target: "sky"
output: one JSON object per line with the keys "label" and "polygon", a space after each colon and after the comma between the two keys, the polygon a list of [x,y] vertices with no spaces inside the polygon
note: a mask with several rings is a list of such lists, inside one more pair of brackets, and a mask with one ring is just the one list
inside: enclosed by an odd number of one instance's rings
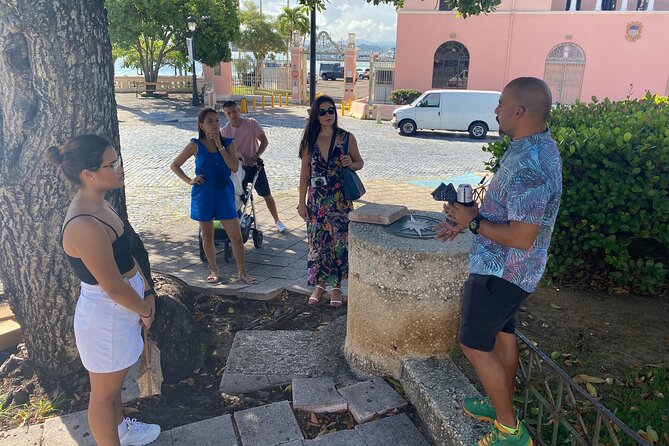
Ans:
{"label": "sky", "polygon": [[[327,31],[335,42],[347,37],[349,32],[356,33],[356,39],[362,39],[374,42],[395,42],[397,17],[394,6],[369,4],[363,0],[331,0],[326,6],[325,12],[317,13],[317,31]],[[262,0],[262,11],[267,14],[278,15],[283,7],[287,6],[287,2],[290,1],[290,7],[297,6],[297,0],[291,0]],[[258,4],[261,0],[252,0]]]}

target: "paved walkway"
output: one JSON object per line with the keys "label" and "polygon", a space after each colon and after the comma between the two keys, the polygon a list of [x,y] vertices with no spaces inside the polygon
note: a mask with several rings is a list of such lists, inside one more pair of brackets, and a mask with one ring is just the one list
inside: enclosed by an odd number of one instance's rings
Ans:
{"label": "paved walkway", "polygon": [[[250,239],[245,246],[248,272],[258,278],[259,283],[253,286],[231,283],[212,286],[206,283],[207,266],[199,260],[197,224],[189,219],[190,189],[170,171],[169,164],[195,133],[196,124],[195,109],[182,101],[134,98],[134,94],[118,94],[118,102],[122,150],[126,171],[126,192],[129,215],[135,229],[140,232],[150,254],[153,268],[158,271],[174,274],[191,285],[217,293],[257,299],[271,299],[285,288],[306,293],[306,236],[304,223],[296,213],[299,166],[297,151],[306,120],[306,107],[293,106],[252,113],[266,131],[270,144],[264,158],[281,219],[289,230],[282,234],[277,233],[262,199],[256,196],[257,222],[264,235],[263,248],[255,249]],[[368,192],[355,206],[370,203],[400,204],[412,209],[440,211],[442,205],[432,200],[429,193],[435,181],[484,171],[484,163],[491,157],[480,149],[484,143],[472,141],[462,135],[428,132],[412,138],[402,137],[388,124],[339,117],[339,124],[356,135],[366,166],[360,173]],[[234,260],[227,266],[219,254],[220,275],[226,279],[236,274]],[[192,172],[193,166],[191,160],[183,166],[185,171]]]}

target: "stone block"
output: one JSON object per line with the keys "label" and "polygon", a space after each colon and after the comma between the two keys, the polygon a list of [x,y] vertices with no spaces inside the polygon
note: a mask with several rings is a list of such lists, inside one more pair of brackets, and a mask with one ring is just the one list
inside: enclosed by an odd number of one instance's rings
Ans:
{"label": "stone block", "polygon": [[161,433],[157,439],[150,443],[151,446],[171,446],[173,445],[172,438],[172,430],[162,432]]}
{"label": "stone block", "polygon": [[462,408],[462,402],[465,397],[476,397],[481,395],[478,391],[462,373],[449,357],[443,360],[429,359],[406,359],[402,361],[402,375],[401,380],[406,396],[416,408],[419,415],[427,429],[428,434],[436,444],[447,446],[466,446],[477,441],[487,433],[485,425],[473,419],[465,414]]}
{"label": "stone block", "polygon": [[173,446],[239,446],[230,415],[223,415],[217,417],[174,428],[171,431]]}
{"label": "stone block", "polygon": [[[243,299],[267,301],[274,298],[283,292],[284,288],[287,283],[285,280],[275,279],[269,279],[257,284],[248,286],[238,291],[237,296],[238,298]],[[253,272],[249,273],[255,276]]]}
{"label": "stone block", "polygon": [[22,341],[21,327],[15,320],[11,319],[7,319],[0,322],[0,351],[4,350],[10,347],[14,347]]}
{"label": "stone block", "polygon": [[356,426],[355,429],[363,440],[367,446],[385,446],[389,445],[398,446],[429,446],[429,444],[411,421],[406,414],[403,413],[364,424]]}
{"label": "stone block", "polygon": [[0,432],[0,446],[40,446],[42,443],[43,424],[31,425],[18,428],[3,432]]}
{"label": "stone block", "polygon": [[310,412],[319,413],[333,413],[346,411],[348,407],[346,400],[338,393],[333,379],[329,377],[294,379],[292,382],[292,394],[293,408]]}
{"label": "stone block", "polygon": [[238,373],[230,373],[224,372],[220,384],[219,389],[226,394],[237,395],[241,394],[269,388],[271,385],[266,376],[258,374],[253,375]]}
{"label": "stone block", "polygon": [[376,416],[385,414],[394,409],[398,409],[406,406],[407,402],[389,385],[381,378],[375,378],[375,379],[339,389],[339,393],[345,398],[348,403],[349,410],[358,423],[364,423],[370,421]]}
{"label": "stone block", "polygon": [[87,417],[87,411],[81,411],[60,417],[52,418],[46,420],[43,426],[42,443],[43,446],[95,446],[95,442],[88,424]]}
{"label": "stone block", "polygon": [[381,225],[389,225],[408,214],[408,209],[404,206],[390,205],[371,203],[362,206],[349,213],[349,218],[351,222],[357,222]]}
{"label": "stone block", "polygon": [[[311,440],[303,440],[303,446],[366,446],[366,444],[358,433],[354,430],[343,430],[321,436]],[[383,446],[395,445],[392,441]]]}
{"label": "stone block", "polygon": [[[351,223],[349,235],[349,256],[350,262],[348,312],[348,322],[345,353],[350,364],[366,372],[379,376],[392,376],[398,380],[401,372],[401,359],[407,357],[444,357],[456,346],[462,287],[468,276],[467,269],[468,256],[472,234],[460,234],[450,243],[441,243],[434,240],[399,237],[376,225]],[[413,216],[422,216],[440,221],[440,214],[414,211]],[[428,224],[431,220],[420,222]]]}
{"label": "stone block", "polygon": [[254,330],[237,332],[226,363],[225,373],[231,373],[261,375],[290,375],[289,381],[296,377],[307,377],[332,376],[337,366],[342,340],[325,338],[320,332],[304,331],[267,331]]}
{"label": "stone block", "polygon": [[242,442],[242,446],[274,446],[296,440],[302,440],[303,436],[288,401],[283,401],[267,405],[241,411],[234,413],[235,420]]}

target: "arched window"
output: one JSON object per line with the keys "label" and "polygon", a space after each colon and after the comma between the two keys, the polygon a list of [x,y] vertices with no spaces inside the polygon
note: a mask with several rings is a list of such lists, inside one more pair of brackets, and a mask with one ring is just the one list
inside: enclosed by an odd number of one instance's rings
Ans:
{"label": "arched window", "polygon": [[544,79],[551,89],[554,103],[568,104],[572,104],[580,97],[586,60],[584,52],[579,46],[572,43],[563,43],[551,49],[546,59]]}
{"label": "arched window", "polygon": [[436,50],[434,58],[433,71],[432,88],[451,88],[466,89],[468,81],[469,53],[466,47],[462,44],[456,41],[449,41],[444,43]]}

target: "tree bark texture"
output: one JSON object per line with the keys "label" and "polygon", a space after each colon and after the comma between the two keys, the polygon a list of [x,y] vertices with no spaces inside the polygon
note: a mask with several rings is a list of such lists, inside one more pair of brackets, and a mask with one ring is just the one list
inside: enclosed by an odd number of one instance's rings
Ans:
{"label": "tree bark texture", "polygon": [[[64,375],[81,366],[74,341],[73,316],[80,285],[66,261],[61,247],[60,230],[70,200],[76,190],[45,157],[48,146],[60,144],[79,134],[94,133],[107,137],[115,148],[119,149],[119,134],[113,83],[113,65],[103,0],[2,0],[0,11],[0,277],[22,330],[31,362],[50,376]],[[128,225],[124,191],[113,192],[109,197]],[[144,266],[148,269],[148,258],[140,240],[136,248],[144,253]]]}

